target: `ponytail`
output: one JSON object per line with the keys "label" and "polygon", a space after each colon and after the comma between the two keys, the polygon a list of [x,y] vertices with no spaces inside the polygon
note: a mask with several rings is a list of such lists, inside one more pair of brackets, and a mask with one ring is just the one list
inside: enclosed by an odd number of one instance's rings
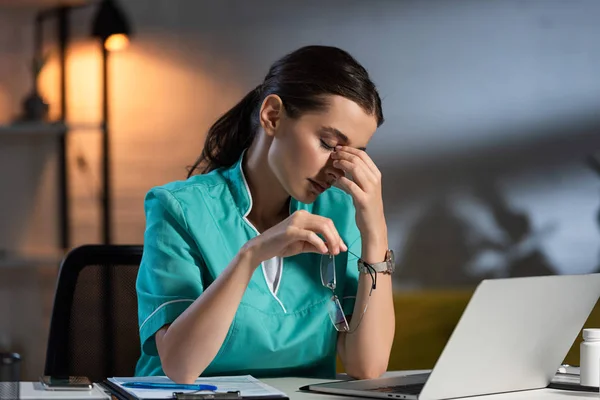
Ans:
{"label": "ponytail", "polygon": [[192,166],[188,168],[188,178],[197,172],[204,174],[221,167],[229,167],[239,160],[243,151],[251,145],[258,127],[258,112],[257,107],[260,101],[262,85],[259,85],[245,96],[242,100],[218,119],[209,129],[201,155]]}

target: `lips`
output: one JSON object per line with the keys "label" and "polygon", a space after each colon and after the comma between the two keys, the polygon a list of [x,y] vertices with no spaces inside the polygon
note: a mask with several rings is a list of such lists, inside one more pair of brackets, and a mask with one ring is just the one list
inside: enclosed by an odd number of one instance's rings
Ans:
{"label": "lips", "polygon": [[310,179],[309,179],[315,191],[320,194],[321,193],[322,193],[330,187],[330,185],[322,184]]}

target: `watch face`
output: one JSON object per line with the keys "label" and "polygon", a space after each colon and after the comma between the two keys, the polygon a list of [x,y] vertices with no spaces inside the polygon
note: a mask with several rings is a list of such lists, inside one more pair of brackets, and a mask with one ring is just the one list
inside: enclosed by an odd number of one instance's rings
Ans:
{"label": "watch face", "polygon": [[395,256],[393,251],[389,249],[388,254],[388,259],[390,270],[393,272],[395,269]]}

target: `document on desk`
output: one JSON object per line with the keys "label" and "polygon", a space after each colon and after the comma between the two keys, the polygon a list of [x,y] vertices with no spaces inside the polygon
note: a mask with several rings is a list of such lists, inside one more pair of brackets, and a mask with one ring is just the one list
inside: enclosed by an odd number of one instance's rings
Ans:
{"label": "document on desk", "polygon": [[[239,391],[242,399],[258,399],[269,398],[282,400],[287,398],[286,394],[264,383],[250,375],[238,376],[202,377],[195,380],[195,385],[212,385],[217,387],[216,393],[234,392]],[[136,399],[173,399],[173,392],[192,393],[203,393],[198,391],[167,388],[169,389],[154,388],[150,389],[140,388],[132,388],[124,386],[127,382],[137,382],[155,384],[172,384],[175,382],[164,376],[156,376],[152,377],[120,377],[108,378],[108,381],[112,383]],[[208,391],[205,393],[214,393]]]}

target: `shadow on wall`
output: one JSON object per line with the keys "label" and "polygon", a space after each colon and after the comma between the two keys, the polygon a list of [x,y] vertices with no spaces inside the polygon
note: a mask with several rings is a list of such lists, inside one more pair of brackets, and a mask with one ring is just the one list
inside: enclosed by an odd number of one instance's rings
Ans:
{"label": "shadow on wall", "polygon": [[557,272],[551,264],[541,248],[542,239],[553,233],[556,227],[552,225],[535,230],[528,215],[511,207],[494,184],[480,183],[468,189],[468,195],[456,196],[448,194],[437,197],[425,208],[410,230],[403,247],[404,250],[398,261],[399,270],[396,278],[406,288],[439,288],[476,286],[482,279],[495,278],[549,275]]}
{"label": "shadow on wall", "polygon": [[[583,113],[578,120],[554,121],[552,126],[546,123],[523,130],[523,141],[517,143],[507,142],[483,149],[466,147],[455,154],[441,154],[437,159],[405,160],[403,165],[382,164],[393,178],[386,187],[386,199],[396,199],[399,193],[411,193],[418,212],[412,216],[400,243],[396,243],[398,271],[395,275],[395,286],[401,290],[424,289],[472,288],[483,279],[570,273],[572,262],[574,273],[600,271],[600,254],[590,257],[590,227],[597,232],[600,225],[597,197],[593,200],[591,221],[588,213],[590,202],[588,184],[596,179],[581,169],[583,159],[589,157],[589,149],[599,149],[598,131],[600,123],[595,116]],[[592,168],[600,177],[600,152],[590,159]],[[538,132],[534,137],[527,136],[527,131]],[[552,212],[561,213],[554,218]],[[593,223],[580,226],[585,221]],[[559,242],[560,248],[552,247]]]}
{"label": "shadow on wall", "polygon": [[[588,161],[590,166],[598,175],[600,178],[600,152],[591,155]],[[596,215],[596,220],[598,224],[599,230],[600,228],[600,207]],[[600,272],[600,265],[599,265],[597,270]],[[600,259],[600,252],[599,254],[599,261]]]}

